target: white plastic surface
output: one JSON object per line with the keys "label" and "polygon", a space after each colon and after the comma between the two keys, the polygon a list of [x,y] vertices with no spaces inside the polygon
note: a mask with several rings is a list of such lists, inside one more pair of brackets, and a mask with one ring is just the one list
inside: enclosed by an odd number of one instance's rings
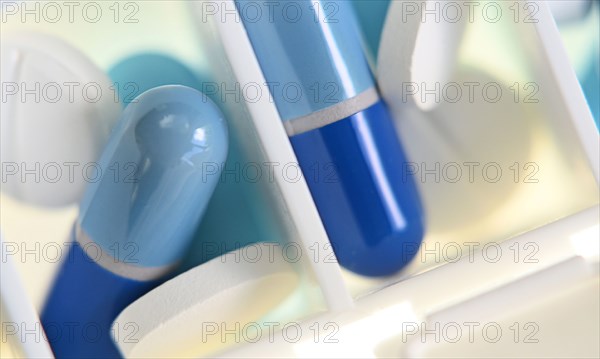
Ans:
{"label": "white plastic surface", "polygon": [[18,272],[13,262],[13,258],[7,251],[4,240],[0,233],[0,287],[2,311],[6,311],[2,317],[2,346],[21,354],[28,358],[52,358],[54,357],[47,341],[44,336],[40,321],[35,309],[21,281],[21,277]]}
{"label": "white plastic surface", "polygon": [[570,120],[576,131],[597,183],[600,183],[600,143],[598,129],[595,127],[593,117],[575,73],[569,62],[568,56],[560,39],[560,33],[553,20],[547,2],[540,2],[540,15],[543,21],[540,21],[537,26],[537,33],[542,44],[548,62],[557,84],[556,88],[560,91],[563,101],[567,107]]}
{"label": "white plastic surface", "polygon": [[[347,309],[352,306],[352,299],[344,285],[339,267],[336,263],[328,263],[322,258],[329,258],[332,249],[304,178],[292,181],[282,176],[275,176],[275,180],[289,212],[292,222],[299,234],[299,242],[303,244],[304,253],[312,253],[310,247],[318,246],[320,253],[318,260],[310,260],[310,264],[320,285],[330,309],[335,310]],[[269,89],[253,50],[233,1],[225,0],[216,7],[217,11],[212,16],[234,74],[241,88],[248,84],[260,87],[262,94],[269,94]],[[264,95],[245,103],[253,121],[267,161],[281,166],[292,165],[299,170],[296,158],[274,103],[271,96]]]}
{"label": "white plastic surface", "polygon": [[[450,82],[456,62],[459,46],[468,18],[461,13],[460,5],[454,12],[450,11],[442,12],[448,3],[444,1],[434,0],[429,0],[419,4],[418,2],[402,4],[402,15],[396,13],[397,5],[390,5],[395,8],[389,12],[390,19],[396,16],[404,16],[401,22],[408,22],[411,28],[418,29],[416,37],[412,37],[412,31],[408,31],[404,37],[402,46],[393,46],[397,48],[402,48],[404,53],[408,55],[412,54],[412,60],[408,68],[412,68],[410,81],[422,87],[433,89],[436,84]],[[423,110],[428,111],[435,108],[440,104],[431,96],[414,98],[416,105]],[[443,14],[453,21],[445,21],[438,18],[436,22],[431,20],[436,18],[436,14]],[[383,54],[387,63],[389,54]],[[406,51],[413,47],[414,51]],[[386,74],[389,69],[385,69]]]}
{"label": "white plastic surface", "polygon": [[[470,350],[467,343],[446,356],[438,347],[445,349],[452,347],[448,340],[435,340],[434,329],[424,343],[420,341],[422,328],[435,328],[435,322],[439,323],[438,337],[442,338],[442,329],[449,320],[443,316],[459,308],[462,314],[449,317],[455,321],[477,321],[482,326],[504,314],[507,322],[502,324],[507,332],[513,318],[522,325],[540,319],[539,315],[518,316],[519,311],[536,310],[535,305],[544,303],[547,320],[541,329],[547,331],[548,339],[558,334],[566,338],[572,335],[590,338],[588,329],[597,330],[593,323],[590,328],[562,326],[559,317],[566,311],[577,310],[577,319],[586,313],[590,307],[572,308],[565,301],[551,302],[556,298],[570,294],[571,289],[592,281],[587,293],[598,288],[598,266],[595,257],[582,257],[573,241],[583,230],[587,230],[584,240],[588,242],[600,236],[599,218],[600,207],[596,206],[500,244],[496,247],[475,249],[461,259],[387,287],[357,300],[355,310],[338,313],[326,313],[301,323],[301,333],[308,333],[296,343],[291,343],[279,334],[272,341],[266,338],[257,343],[248,343],[245,347],[235,348],[222,355],[228,358],[279,357],[328,357],[335,358],[358,357],[410,357],[434,352],[446,357],[460,357]],[[561,342],[545,342],[530,346],[528,353],[542,355]],[[560,282],[553,267],[561,271],[561,264],[576,261],[572,273],[563,273],[567,278]],[[538,292],[550,300],[545,301],[522,290],[524,282],[526,289],[535,283]],[[332,322],[335,330],[321,331],[318,341],[313,337],[315,325],[322,327]],[[503,294],[516,299],[510,310],[500,305],[504,300],[496,297]],[[574,352],[584,355],[593,355],[595,348],[587,341],[587,345]],[[468,340],[468,327],[461,338]],[[582,305],[590,305],[590,301],[582,298]],[[480,331],[479,341],[486,347]],[[485,299],[489,292],[494,299]]]}
{"label": "white plastic surface", "polygon": [[[531,358],[597,358],[600,354],[600,349],[597,342],[600,332],[598,317],[600,313],[599,306],[599,274],[583,258],[573,258],[530,276],[432,315],[423,322],[415,322],[403,339],[406,344],[401,356],[415,358],[489,358],[508,357]],[[440,328],[438,334],[439,341],[435,341],[435,327]],[[424,330],[432,330],[428,335]]]}

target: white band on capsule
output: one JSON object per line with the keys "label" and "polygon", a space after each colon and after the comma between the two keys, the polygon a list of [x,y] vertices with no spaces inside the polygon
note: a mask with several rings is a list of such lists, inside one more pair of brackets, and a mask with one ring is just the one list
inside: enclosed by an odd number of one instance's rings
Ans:
{"label": "white band on capsule", "polygon": [[298,117],[284,122],[284,126],[289,137],[313,130],[346,118],[363,110],[375,104],[380,100],[376,87],[372,87],[353,97],[321,110],[312,113],[305,116]]}
{"label": "white band on capsule", "polygon": [[[75,225],[75,240],[90,259],[103,268],[115,274],[125,278],[141,281],[150,281],[160,278],[173,271],[178,264],[178,262],[169,265],[152,267],[144,267],[124,262],[116,258],[101,248],[101,246],[92,240],[85,231],[81,228],[79,224]],[[89,246],[94,246],[98,254],[93,258],[86,253]]]}

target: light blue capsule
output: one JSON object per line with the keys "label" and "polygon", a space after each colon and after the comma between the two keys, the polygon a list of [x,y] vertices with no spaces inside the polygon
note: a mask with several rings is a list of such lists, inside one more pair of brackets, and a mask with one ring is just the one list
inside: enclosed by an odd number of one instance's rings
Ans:
{"label": "light blue capsule", "polygon": [[[374,86],[374,82],[360,42],[360,34],[351,6],[342,1],[313,1],[309,0],[260,2],[236,0],[235,3],[263,72],[280,115],[283,121],[292,120],[335,105],[355,96]],[[255,18],[256,11],[264,16]]]}
{"label": "light blue capsule", "polygon": [[[246,133],[230,131],[228,157],[222,169],[223,173],[196,231],[192,242],[186,251],[186,255],[177,271],[184,272],[221,255],[249,244],[260,242],[277,242],[284,237],[282,227],[277,220],[275,210],[263,194],[262,183],[245,180],[236,177],[246,165],[258,163],[260,159],[253,156],[241,146],[242,140],[240,136],[246,136]],[[215,84],[216,80],[206,73],[196,73],[176,58],[157,52],[145,52],[135,54],[119,61],[112,66],[109,73],[121,103],[126,105],[136,96],[145,91],[155,87],[171,84],[184,85],[202,91],[206,84]],[[221,101],[221,95],[213,93],[212,100],[222,108],[226,115],[227,107]],[[235,218],[235,225],[231,225],[231,218]]]}
{"label": "light blue capsule", "polygon": [[121,261],[142,266],[159,266],[170,265],[182,258],[218,182],[221,167],[227,156],[228,146],[228,133],[224,116],[215,104],[203,94],[186,86],[170,85],[155,88],[143,93],[128,105],[114,130],[98,164],[87,166],[89,184],[81,205],[79,223],[83,231],[105,251]]}

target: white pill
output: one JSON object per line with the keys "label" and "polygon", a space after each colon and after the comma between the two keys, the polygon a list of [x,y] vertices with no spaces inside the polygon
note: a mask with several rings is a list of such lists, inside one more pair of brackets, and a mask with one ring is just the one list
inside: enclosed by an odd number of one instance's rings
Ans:
{"label": "white pill", "polygon": [[[120,331],[112,331],[113,339],[123,355],[128,358],[211,357],[221,350],[231,347],[233,335],[245,336],[247,331],[257,328],[262,319],[270,312],[293,295],[299,283],[300,279],[286,253],[285,248],[275,244],[255,243],[228,253],[196,267],[174,278],[151,291],[137,300],[122,311],[112,324],[114,328],[120,327]],[[135,329],[135,340],[126,340],[124,336],[131,329]],[[222,330],[229,330],[229,341],[221,339]],[[126,323],[134,323],[136,328],[124,327]],[[214,329],[209,336],[207,332],[209,326]]]}
{"label": "white pill", "polygon": [[78,202],[87,183],[98,179],[99,171],[107,172],[111,169],[100,168],[95,164],[112,128],[120,113],[120,104],[116,101],[109,78],[83,54],[63,41],[53,37],[36,33],[21,33],[4,35],[1,50],[2,103],[0,121],[0,151],[2,166],[2,191],[22,201],[43,206],[61,206]]}

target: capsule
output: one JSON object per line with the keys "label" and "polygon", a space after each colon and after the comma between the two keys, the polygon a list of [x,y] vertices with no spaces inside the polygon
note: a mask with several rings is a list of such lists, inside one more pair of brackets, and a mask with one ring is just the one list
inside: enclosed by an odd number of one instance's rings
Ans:
{"label": "capsule", "polygon": [[184,255],[219,179],[219,170],[227,155],[228,133],[224,118],[217,106],[202,93],[184,86],[171,85],[155,88],[143,93],[127,106],[109,139],[84,195],[68,256],[60,270],[43,311],[42,322],[55,356],[69,358],[103,358],[120,356],[111,336],[115,329],[123,331],[128,328],[111,328],[112,322],[119,312],[136,299],[166,279]]}
{"label": "capsule", "polygon": [[423,238],[424,228],[423,211],[413,176],[405,170],[408,163],[387,109],[380,97],[360,42],[360,35],[354,14],[347,1],[283,1],[252,5],[248,10],[246,1],[236,0],[237,8],[290,140],[338,260],[342,266],[359,274],[371,276],[383,276],[393,274],[405,266],[415,255]]}

